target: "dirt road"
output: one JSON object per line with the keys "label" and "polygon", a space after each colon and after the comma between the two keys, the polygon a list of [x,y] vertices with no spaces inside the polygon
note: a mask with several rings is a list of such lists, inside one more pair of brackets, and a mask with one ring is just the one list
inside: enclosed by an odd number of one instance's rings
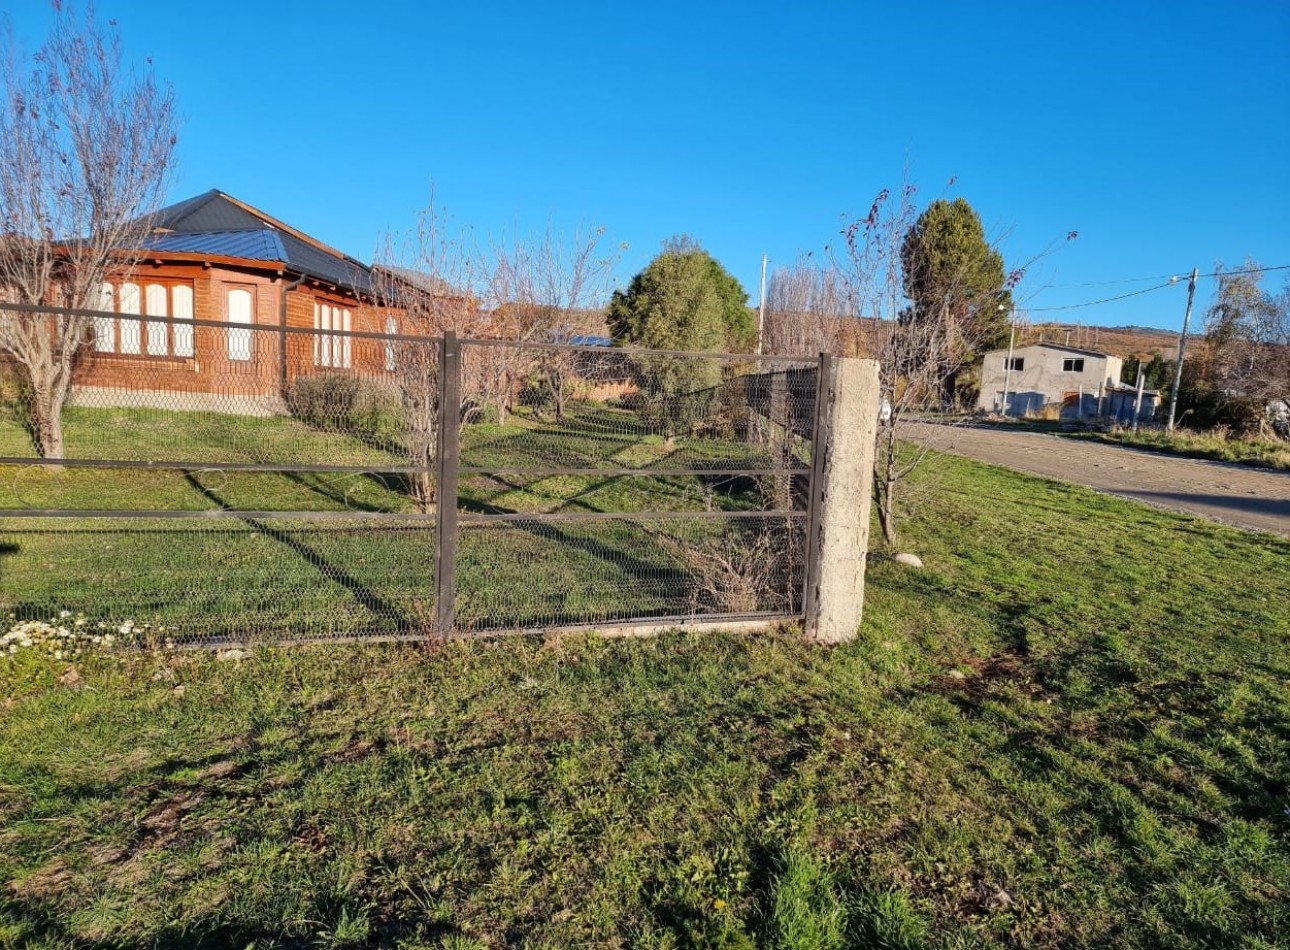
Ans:
{"label": "dirt road", "polygon": [[1188,513],[1245,528],[1271,532],[1290,537],[1290,473],[1171,456],[1085,440],[1031,432],[1003,431],[999,429],[910,423],[910,437],[929,446],[1022,471],[1076,483],[1155,506]]}

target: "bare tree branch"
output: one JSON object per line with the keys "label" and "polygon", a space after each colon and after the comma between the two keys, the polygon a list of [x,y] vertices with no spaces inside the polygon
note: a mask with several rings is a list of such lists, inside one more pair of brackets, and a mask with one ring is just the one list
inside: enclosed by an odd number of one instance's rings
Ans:
{"label": "bare tree branch", "polygon": [[[148,229],[148,213],[157,208],[171,174],[177,137],[173,93],[156,83],[148,69],[137,74],[123,67],[118,34],[97,24],[90,10],[80,17],[70,3],[57,6],[52,33],[34,56],[27,57],[12,34],[6,34],[2,62],[3,100],[0,104],[0,288],[9,302],[101,309],[100,288],[109,273],[128,272],[138,260],[140,243]],[[71,390],[75,367],[91,338],[94,318],[82,316],[0,313],[0,348],[16,362],[27,386],[27,407],[38,447],[44,457],[61,458],[64,452],[61,410]]]}

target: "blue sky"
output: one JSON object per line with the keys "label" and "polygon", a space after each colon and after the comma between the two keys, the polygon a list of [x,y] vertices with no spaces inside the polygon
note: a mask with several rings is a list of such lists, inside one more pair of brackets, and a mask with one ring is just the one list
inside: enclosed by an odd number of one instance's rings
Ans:
{"label": "blue sky", "polygon": [[[609,241],[629,244],[618,270],[623,283],[675,232],[694,235],[743,282],[755,304],[761,253],[782,264],[834,241],[844,215],[862,214],[880,187],[899,187],[907,165],[923,196],[962,196],[972,203],[1012,264],[1058,244],[1028,275],[1017,297],[1035,316],[1098,324],[1179,326],[1185,302],[1184,284],[1110,304],[1065,311],[1040,311],[1151,287],[1161,281],[1104,283],[1237,264],[1249,254],[1269,266],[1290,262],[1290,2],[867,3],[449,3],[396,0],[230,0],[194,8],[171,0],[98,0],[99,16],[117,19],[129,54],[153,57],[158,76],[174,84],[183,117],[176,200],[215,186],[365,260],[386,228],[407,228],[434,182],[440,204],[480,235],[603,224]],[[35,44],[49,19],[46,0],[0,0],[18,34]],[[1202,282],[1197,302],[1207,304],[1213,284]],[[1268,277],[1279,290],[1289,270]]]}

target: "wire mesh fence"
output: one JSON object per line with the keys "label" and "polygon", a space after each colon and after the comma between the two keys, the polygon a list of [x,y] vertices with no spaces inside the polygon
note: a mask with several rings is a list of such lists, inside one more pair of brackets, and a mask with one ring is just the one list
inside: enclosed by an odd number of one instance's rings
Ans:
{"label": "wire mesh fence", "polygon": [[58,433],[61,458],[52,458],[33,392],[33,369],[10,357],[0,362],[0,605],[12,622],[45,621],[190,644],[378,636],[408,637],[713,617],[794,617],[802,613],[820,396],[818,361],[801,360],[365,332],[340,319],[321,327],[156,317],[0,306],[0,332],[55,332],[78,320],[82,331]]}

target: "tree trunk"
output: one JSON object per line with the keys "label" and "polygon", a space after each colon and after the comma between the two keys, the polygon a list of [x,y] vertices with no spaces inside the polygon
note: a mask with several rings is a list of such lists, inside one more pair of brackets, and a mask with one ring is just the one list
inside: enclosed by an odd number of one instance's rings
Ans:
{"label": "tree trunk", "polygon": [[34,434],[40,455],[47,459],[64,459],[64,435],[61,415],[63,399],[58,395],[55,386],[43,383],[33,386],[30,409]]}
{"label": "tree trunk", "polygon": [[951,411],[956,408],[957,392],[957,381],[958,371],[952,370],[945,373],[942,377],[942,408]]}
{"label": "tree trunk", "polygon": [[888,551],[894,551],[897,543],[894,500],[900,476],[897,453],[899,447],[893,426],[882,437],[879,464],[875,466],[874,492],[877,512],[885,546]]}
{"label": "tree trunk", "polygon": [[878,502],[876,507],[885,546],[889,552],[895,550],[896,544],[896,537],[893,513],[891,509],[892,496],[889,486],[887,489],[878,491]]}
{"label": "tree trunk", "polygon": [[564,385],[564,378],[556,372],[548,378],[554,405],[555,417],[557,421],[563,422],[566,414],[566,402],[567,396]]}
{"label": "tree trunk", "polygon": [[509,398],[506,393],[509,389],[509,380],[504,390],[499,395],[496,401],[497,417],[497,423],[501,428],[506,425],[509,408]]}
{"label": "tree trunk", "polygon": [[410,495],[420,513],[429,513],[434,500],[434,477],[428,472],[415,472],[410,474]]}
{"label": "tree trunk", "polygon": [[434,463],[436,458],[437,426],[434,414],[435,408],[432,404],[420,406],[408,413],[408,430],[405,437],[407,446],[409,466],[420,470],[409,473],[409,492],[419,511],[427,512],[434,499],[435,491]]}

